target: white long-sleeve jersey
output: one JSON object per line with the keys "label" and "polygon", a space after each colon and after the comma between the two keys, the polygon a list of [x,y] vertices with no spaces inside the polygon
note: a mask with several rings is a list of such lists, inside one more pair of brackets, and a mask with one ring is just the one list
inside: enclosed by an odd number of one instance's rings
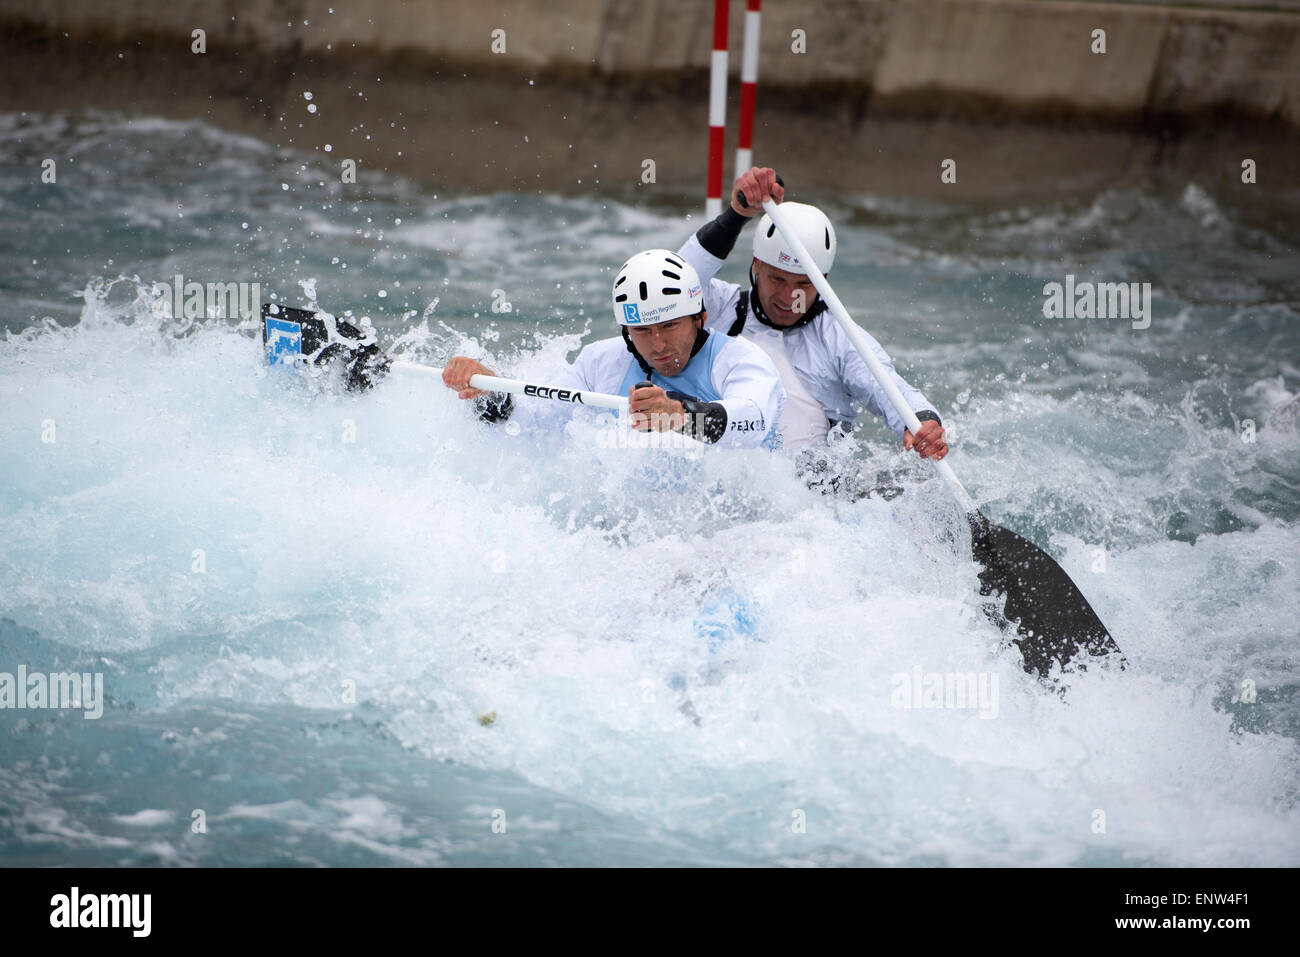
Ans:
{"label": "white long-sleeve jersey", "polygon": [[[785,357],[800,381],[785,383],[792,398],[799,393],[809,394],[822,407],[828,422],[819,442],[810,438],[807,429],[783,442],[788,448],[825,443],[832,420],[851,428],[858,422],[854,401],[885,420],[887,426],[901,438],[906,425],[834,316],[828,310],[804,325],[784,331],[773,330],[750,315],[738,338],[780,337]],[[704,300],[708,315],[707,328],[718,334],[725,334],[735,321],[741,286],[714,278],[724,261],[706,251],[694,234],[677,251],[697,271],[704,286]],[[875,339],[863,331],[874,352],[913,412],[931,411],[938,419],[938,412],[920,390],[912,387],[896,373],[891,359]]]}
{"label": "white long-sleeve jersey", "polygon": [[[679,375],[668,379],[655,372],[648,378],[656,385],[724,406],[727,416],[726,430],[715,444],[726,447],[745,448],[774,445],[786,394],[779,375],[768,356],[755,345],[739,337],[730,339],[720,332],[710,334],[710,342],[695,355]],[[629,386],[647,378],[621,337],[597,341],[583,348],[571,368],[554,376],[556,387],[627,396]],[[521,397],[514,402],[516,416],[532,425],[555,424],[572,414],[563,404]]]}

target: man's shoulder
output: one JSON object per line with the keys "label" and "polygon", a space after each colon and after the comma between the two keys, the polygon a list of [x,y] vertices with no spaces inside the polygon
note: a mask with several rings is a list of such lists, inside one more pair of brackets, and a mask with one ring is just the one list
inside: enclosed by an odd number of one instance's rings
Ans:
{"label": "man's shoulder", "polygon": [[741,287],[736,284],[713,278],[707,284],[704,295],[704,304],[708,311],[706,326],[710,331],[725,334],[736,321],[736,306]]}
{"label": "man's shoulder", "polygon": [[612,388],[616,388],[626,371],[626,365],[632,358],[623,339],[618,337],[599,340],[584,346],[575,362],[575,370],[587,389],[599,391],[608,391]]}
{"label": "man's shoulder", "polygon": [[755,362],[764,367],[769,368],[776,374],[776,369],[767,353],[758,345],[743,335],[731,337],[716,332],[711,334],[721,337],[722,341],[715,354],[715,362],[723,361],[732,364],[743,362]]}
{"label": "man's shoulder", "polygon": [[821,339],[826,340],[843,338],[847,339],[839,322],[829,308],[819,313],[813,320],[804,327],[809,334]]}
{"label": "man's shoulder", "polygon": [[795,330],[806,339],[820,343],[831,355],[848,354],[856,354],[856,350],[842,326],[829,309],[818,314],[810,323]]}
{"label": "man's shoulder", "polygon": [[744,335],[728,336],[721,333],[712,333],[720,338],[722,342],[718,349],[719,354],[725,353],[730,356],[741,357],[757,354],[766,355],[760,347]]}
{"label": "man's shoulder", "polygon": [[626,352],[626,342],[619,336],[594,341],[584,346],[580,353],[580,357],[587,357],[594,360],[599,358],[606,357],[613,353]]}

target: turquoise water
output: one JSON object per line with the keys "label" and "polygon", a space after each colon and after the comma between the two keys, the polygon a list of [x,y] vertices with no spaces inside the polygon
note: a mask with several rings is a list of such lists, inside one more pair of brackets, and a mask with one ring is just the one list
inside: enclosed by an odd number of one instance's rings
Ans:
{"label": "turquoise water", "polygon": [[[149,308],[153,282],[259,282],[264,297],[370,317],[388,348],[433,365],[459,352],[542,382],[581,344],[613,332],[606,299],[611,273],[633,250],[679,244],[700,222],[693,196],[462,196],[368,173],[357,190],[337,185],[328,153],[290,153],[198,123],[91,113],[0,117],[0,325],[0,670],[103,672],[107,704],[98,721],[69,710],[0,710],[0,861],[10,864],[1300,864],[1300,674],[1296,561],[1300,550],[1300,279],[1295,201],[1184,181],[1036,203],[959,205],[812,193],[838,224],[841,251],[831,280],[848,308],[938,406],[953,434],[952,466],[989,515],[1046,547],[1078,583],[1133,664],[1127,672],[1091,671],[1059,698],[1030,680],[980,611],[975,567],[951,547],[963,526],[944,489],[878,425],[862,429],[851,452],[859,467],[907,486],[902,498],[844,503],[809,494],[779,455],[607,448],[594,415],[547,435],[482,427],[437,383],[395,377],[364,397],[344,394],[335,382],[267,371],[254,322],[162,319]],[[1152,283],[1151,327],[1120,319],[1044,319],[1042,286],[1065,278]],[[998,676],[997,712],[896,707],[893,678],[915,670]],[[38,181],[44,157],[58,159],[57,184]],[[746,259],[737,253],[723,275],[739,281]]]}

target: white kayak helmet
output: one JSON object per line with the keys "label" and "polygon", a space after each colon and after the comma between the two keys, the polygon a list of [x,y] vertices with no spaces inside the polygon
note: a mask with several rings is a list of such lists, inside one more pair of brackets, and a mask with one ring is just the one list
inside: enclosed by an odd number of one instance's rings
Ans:
{"label": "white kayak helmet", "polygon": [[[812,257],[815,265],[824,274],[829,273],[833,264],[837,245],[834,228],[823,212],[815,206],[796,202],[782,202],[779,207]],[[784,271],[806,275],[807,271],[787,244],[769,215],[764,214],[755,233],[753,244],[753,256],[759,260]]]}
{"label": "white kayak helmet", "polygon": [[702,283],[695,269],[676,254],[665,249],[651,249],[632,256],[618,271],[612,290],[615,321],[623,326],[638,326],[656,324],[685,316],[694,316],[703,309]]}

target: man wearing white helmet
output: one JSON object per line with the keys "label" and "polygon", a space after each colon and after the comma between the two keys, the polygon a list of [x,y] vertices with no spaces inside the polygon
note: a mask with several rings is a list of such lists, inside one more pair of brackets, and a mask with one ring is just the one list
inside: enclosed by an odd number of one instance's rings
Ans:
{"label": "man wearing white helmet", "polygon": [[[744,223],[761,211],[761,202],[771,195],[780,204],[785,193],[771,168],[754,168],[737,179],[730,207],[688,239],[678,252],[706,281],[705,296],[711,330],[752,340],[768,354],[781,374],[788,396],[781,427],[782,446],[793,448],[819,447],[852,430],[857,420],[855,401],[883,419],[909,450],[914,448],[921,456],[942,459],[948,451],[939,415],[927,398],[897,375],[890,358],[873,338],[867,336],[878,359],[922,424],[917,436],[913,436],[835,318],[818,295],[802,264],[797,260],[770,218],[764,214],[754,240],[750,290],[712,278],[732,249]],[[818,208],[787,201],[781,206],[822,273],[830,273],[837,245],[833,226]],[[748,205],[740,205],[738,197],[743,194]]]}
{"label": "man wearing white helmet", "polygon": [[[773,446],[785,395],[778,373],[764,352],[746,340],[707,332],[702,282],[689,263],[668,250],[654,248],[631,257],[618,271],[612,290],[614,316],[623,336],[593,342],[582,350],[559,387],[629,396],[632,426],[643,431],[680,431],[701,441],[737,447]],[[475,399],[477,414],[486,421],[503,421],[515,410],[510,395],[483,392],[468,385],[472,374],[495,375],[478,360],[454,356],[444,367],[443,382],[463,399]]]}

